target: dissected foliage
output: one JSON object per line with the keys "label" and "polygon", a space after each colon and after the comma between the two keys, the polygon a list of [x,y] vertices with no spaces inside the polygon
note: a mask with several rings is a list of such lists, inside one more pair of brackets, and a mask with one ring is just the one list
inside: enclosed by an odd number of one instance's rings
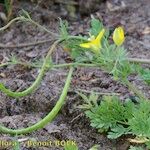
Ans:
{"label": "dissected foliage", "polygon": [[[90,105],[90,107],[86,107],[87,109],[85,112],[86,116],[90,119],[91,125],[92,127],[96,128],[100,132],[107,132],[108,134],[108,138],[113,139],[115,139],[123,135],[129,134],[137,137],[142,140],[144,139],[146,144],[149,145],[150,137],[150,111],[149,107],[150,105],[150,101],[139,100],[138,103],[131,102],[133,101],[129,99],[128,98],[125,102],[121,102],[118,97],[114,96],[104,96],[99,105]],[[83,106],[87,105],[88,101],[88,97],[83,94],[79,94],[83,99],[85,101],[85,105],[84,103]],[[89,103],[91,103],[91,101],[89,98]]]}

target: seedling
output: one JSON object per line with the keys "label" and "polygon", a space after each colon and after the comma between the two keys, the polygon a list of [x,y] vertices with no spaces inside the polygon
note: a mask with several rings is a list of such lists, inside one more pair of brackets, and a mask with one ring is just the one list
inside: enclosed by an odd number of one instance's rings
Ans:
{"label": "seedling", "polygon": [[[86,115],[90,120],[91,124],[92,127],[98,129],[99,133],[105,132],[108,134],[108,138],[113,139],[119,138],[123,135],[131,135],[135,137],[135,138],[131,139],[133,138],[127,139],[132,143],[136,143],[141,144],[145,143],[149,148],[150,138],[150,121],[149,123],[150,117],[150,108],[149,110],[150,101],[144,100],[139,100],[137,104],[131,101],[133,100],[128,99],[123,103],[118,97],[114,96],[104,96],[103,99],[96,99],[101,102],[100,103],[99,105],[93,105],[90,107],[85,107],[88,109],[84,111]],[[80,94],[82,98],[86,97],[84,94],[84,96]],[[86,101],[91,101],[90,99],[86,99]],[[83,106],[85,105],[84,103]]]}

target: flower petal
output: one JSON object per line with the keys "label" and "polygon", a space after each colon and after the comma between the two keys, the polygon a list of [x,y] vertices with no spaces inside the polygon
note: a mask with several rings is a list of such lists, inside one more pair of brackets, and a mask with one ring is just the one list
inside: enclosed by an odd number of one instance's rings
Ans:
{"label": "flower petal", "polygon": [[80,44],[80,47],[86,48],[90,48],[91,47],[91,43],[89,41],[88,43],[84,43]]}
{"label": "flower petal", "polygon": [[97,41],[101,41],[102,38],[104,34],[105,30],[106,29],[102,29],[99,33],[97,37],[96,38]]}
{"label": "flower petal", "polygon": [[101,40],[104,34],[105,30],[106,29],[102,29],[98,35],[94,40],[94,38],[91,40],[89,42],[80,44],[80,47],[87,48],[91,48],[91,52],[92,51],[97,54],[100,52],[101,44]]}

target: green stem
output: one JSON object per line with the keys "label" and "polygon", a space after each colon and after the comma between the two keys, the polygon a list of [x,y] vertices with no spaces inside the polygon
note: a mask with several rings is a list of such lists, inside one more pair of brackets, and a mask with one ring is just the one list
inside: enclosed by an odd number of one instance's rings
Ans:
{"label": "green stem", "polygon": [[75,39],[79,40],[88,41],[88,39],[80,36],[68,36],[68,39]]}
{"label": "green stem", "polygon": [[[49,33],[58,39],[60,39],[60,35],[52,32],[43,26],[39,24],[33,20],[32,19],[30,20],[31,19],[27,20],[29,19],[26,20],[28,21],[35,25],[41,29],[47,32],[48,33]],[[64,40],[72,39],[76,39],[79,40],[88,41],[87,38],[86,38],[79,36],[68,36],[67,39]]]}
{"label": "green stem", "polygon": [[87,90],[81,89],[78,88],[78,89],[71,91],[74,92],[82,92],[92,94],[90,93],[94,92],[94,94],[101,95],[115,95],[119,96],[121,94],[117,93],[107,92],[108,93],[104,92],[99,92]]}
{"label": "green stem", "polygon": [[[82,63],[78,63],[74,62],[76,63],[67,63],[55,65],[52,66],[56,68],[61,67],[75,66],[91,67],[100,67],[100,65],[98,64],[90,64]],[[137,62],[135,63],[149,64],[150,63],[150,59],[143,59],[133,58],[129,58],[128,61],[133,63]]]}
{"label": "green stem", "polygon": [[38,41],[30,43],[14,44],[14,45],[1,44],[0,42],[0,48],[20,48],[25,47],[38,45],[46,43],[49,43],[56,40],[54,39],[46,39],[48,40]]}
{"label": "green stem", "polygon": [[[18,97],[23,97],[31,93],[36,90],[36,89],[39,85],[40,84],[43,77],[47,68],[47,63],[48,65],[49,58],[54,49],[55,49],[56,45],[66,39],[61,39],[59,40],[58,40],[55,42],[54,43],[50,49],[45,59],[39,74],[35,81],[30,87],[23,91],[19,92],[14,92],[9,89],[7,89],[1,82],[0,85],[0,90],[9,96],[17,98]],[[1,66],[5,66],[11,63],[6,63],[2,65],[1,63]],[[73,36],[69,38],[74,38],[74,36]],[[74,65],[69,65],[72,66]],[[87,66],[89,66],[88,64]]]}
{"label": "green stem", "polygon": [[42,128],[53,120],[56,116],[60,110],[62,106],[63,105],[66,98],[67,93],[69,88],[72,76],[73,70],[73,68],[71,68],[68,74],[68,76],[66,80],[65,85],[62,92],[60,97],[56,104],[49,114],[47,116],[37,123],[29,127],[21,129],[10,129],[1,125],[0,128],[0,132],[3,133],[16,135],[20,134],[24,134],[29,133]]}
{"label": "green stem", "polygon": [[35,25],[41,29],[54,36],[54,37],[58,37],[59,39],[59,35],[55,33],[54,33],[43,26],[39,24],[31,19],[32,20],[27,20],[30,22]]}
{"label": "green stem", "polygon": [[77,67],[75,66],[88,67],[97,67],[101,65],[90,64],[82,63],[65,63],[63,64],[53,65],[54,68],[69,67],[72,66]]}
{"label": "green stem", "polygon": [[6,29],[13,23],[16,21],[18,21],[22,18],[21,17],[17,17],[17,18],[12,19],[8,24],[3,27],[0,28],[0,31],[2,31]]}
{"label": "green stem", "polygon": [[1,82],[0,85],[0,90],[5,93],[9,96],[17,98],[15,97],[22,97],[27,95],[31,93],[35,90],[36,90],[36,89],[41,82],[42,79],[44,75],[47,68],[47,66],[50,56],[54,50],[56,46],[60,41],[61,43],[61,40],[58,40],[53,43],[55,44],[53,44],[48,52],[48,53],[45,59],[39,74],[35,81],[30,87],[23,91],[19,92],[14,92],[9,89],[7,89]]}
{"label": "green stem", "polygon": [[[100,67],[100,65],[98,64],[92,64],[82,63],[78,63],[74,62],[76,63],[67,63],[61,64],[53,65],[53,68],[57,68],[66,67],[74,66],[87,67]],[[18,62],[15,64],[19,64],[25,66],[38,68],[41,67],[41,66],[28,63],[24,62],[26,63]],[[0,64],[0,67],[7,66],[12,64],[14,63],[9,62],[7,63]],[[149,63],[150,61],[150,60],[145,59],[147,60],[146,61],[138,59],[139,61],[137,62],[142,63]],[[135,59],[138,60],[135,58],[130,58],[129,61],[131,62],[135,62]]]}
{"label": "green stem", "polygon": [[[77,67],[75,66],[86,67],[100,67],[100,65],[98,64],[92,64],[82,63],[78,63],[74,62],[76,63],[69,63],[59,64],[53,65],[53,68],[57,68],[68,67],[72,66]],[[18,64],[29,67],[39,68],[42,66],[38,65],[35,65],[31,63],[25,62],[20,62],[12,63],[14,62],[10,62],[6,63],[0,64],[0,67],[2,67],[10,65],[14,65]],[[150,60],[146,59],[145,61],[141,59],[142,60],[134,58],[129,58],[129,61],[132,62],[137,62],[137,61],[134,60],[140,60],[138,62],[140,63],[149,63],[150,61]]]}
{"label": "green stem", "polygon": [[123,80],[125,84],[129,87],[129,89],[135,93],[141,100],[143,99],[144,100],[148,100],[143,93],[136,88],[136,86],[134,86],[130,81],[129,83],[128,79],[125,79]]}
{"label": "green stem", "polygon": [[[69,63],[59,64],[53,65],[53,68],[57,68],[68,67],[72,66],[77,67],[75,66],[86,67],[100,67],[100,64],[96,64],[88,63],[90,64],[86,63],[78,63],[74,62],[76,63]],[[147,60],[146,62],[142,61],[141,63],[147,63]],[[29,66],[31,65],[29,64],[28,64]],[[37,64],[36,67],[38,67]],[[149,59],[149,61],[150,61],[150,60]],[[31,66],[32,68],[32,65]],[[33,65],[33,67],[34,67],[34,66]]]}

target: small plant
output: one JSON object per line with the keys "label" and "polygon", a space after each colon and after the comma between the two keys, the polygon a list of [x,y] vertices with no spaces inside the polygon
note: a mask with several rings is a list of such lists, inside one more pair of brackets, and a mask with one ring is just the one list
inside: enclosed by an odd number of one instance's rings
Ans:
{"label": "small plant", "polygon": [[[92,127],[97,129],[100,133],[104,132],[108,133],[108,138],[113,139],[115,139],[123,135],[131,135],[135,137],[134,139],[129,139],[130,142],[141,143],[145,143],[149,148],[150,138],[150,121],[149,123],[150,117],[150,108],[149,110],[150,101],[143,100],[139,100],[136,104],[129,99],[125,100],[125,102],[124,103],[120,101],[118,97],[114,96],[104,96],[102,100],[99,100],[101,104],[97,105],[93,105],[90,107],[85,107],[88,109],[84,111],[86,115],[90,120],[91,124]],[[86,97],[86,104],[88,100],[86,96],[79,94],[85,100],[84,96],[85,97]],[[89,102],[91,101],[89,98]],[[85,104],[82,105],[85,106]]]}
{"label": "small plant", "polygon": [[[141,75],[141,79],[149,84],[149,69],[142,68],[141,63],[145,63],[150,64],[150,59],[129,58],[127,51],[122,45],[125,39],[124,30],[122,26],[118,27],[114,30],[113,35],[111,35],[109,29],[105,28],[102,22],[92,17],[91,24],[88,35],[84,36],[78,35],[79,36],[70,35],[68,31],[68,22],[60,20],[60,28],[59,33],[54,33],[41,25],[34,21],[27,12],[23,10],[23,14],[18,17],[13,19],[5,26],[0,29],[2,31],[8,28],[13,22],[17,21],[28,22],[50,34],[50,36],[53,36],[54,42],[50,47],[46,56],[40,69],[39,74],[33,84],[29,87],[23,91],[11,91],[10,89],[6,88],[4,84],[0,82],[0,90],[9,96],[17,98],[23,97],[28,95],[32,93],[39,87],[46,72],[47,71],[53,68],[66,67],[70,68],[66,82],[59,99],[54,107],[51,111],[47,116],[37,123],[33,125],[26,128],[20,129],[10,129],[0,124],[0,132],[14,135],[23,134],[29,133],[42,128],[46,125],[53,120],[58,113],[64,103],[71,81],[71,77],[73,73],[73,68],[80,66],[85,67],[97,67],[102,69],[106,72],[112,75],[113,79],[121,83],[126,86],[134,93],[138,100],[137,104],[133,103],[130,99],[122,103],[118,97],[114,96],[104,96],[102,101],[100,98],[100,105],[98,102],[98,96],[93,93],[93,94],[88,97],[87,98],[84,94],[78,93],[84,100],[86,103],[78,107],[84,108],[87,116],[91,122],[91,126],[98,129],[99,132],[108,132],[108,138],[115,139],[123,135],[129,134],[130,135],[135,136],[135,139],[130,139],[130,141],[134,141],[141,143],[146,143],[147,146],[150,147],[150,108],[149,110],[150,103],[149,99],[139,89],[128,80],[128,77],[133,74]],[[65,51],[71,58],[72,62],[70,63],[58,64],[54,64],[51,59],[51,56],[59,43]],[[9,63],[1,64],[1,68],[3,66],[18,64],[26,65],[26,63],[22,63],[13,56]],[[35,67],[40,65],[34,65],[31,63],[27,63],[27,66]],[[38,43],[31,43],[27,46],[35,45]],[[27,44],[23,44],[17,47],[25,46]],[[69,147],[65,146],[66,150],[69,150]],[[78,149],[75,146],[71,149]],[[3,47],[7,47],[6,45],[0,45]],[[11,48],[15,46],[7,45]],[[111,36],[114,41],[111,41]]]}

